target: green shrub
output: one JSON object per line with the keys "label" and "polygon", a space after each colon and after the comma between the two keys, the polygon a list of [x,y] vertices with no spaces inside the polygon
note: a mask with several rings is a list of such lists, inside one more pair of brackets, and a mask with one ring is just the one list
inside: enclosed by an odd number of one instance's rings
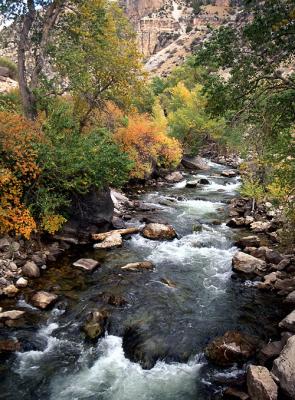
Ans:
{"label": "green shrub", "polygon": [[10,78],[14,79],[15,81],[17,78],[17,66],[14,62],[9,59],[5,57],[0,57],[0,67],[5,67],[9,69],[10,73]]}
{"label": "green shrub", "polygon": [[3,111],[21,113],[21,101],[20,97],[19,92],[16,88],[7,93],[0,93],[0,111]]}

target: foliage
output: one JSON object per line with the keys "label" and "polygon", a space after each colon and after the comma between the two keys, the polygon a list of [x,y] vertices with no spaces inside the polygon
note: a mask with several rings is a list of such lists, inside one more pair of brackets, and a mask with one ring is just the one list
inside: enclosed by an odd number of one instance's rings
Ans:
{"label": "foliage", "polygon": [[17,89],[13,89],[15,90],[12,90],[7,93],[0,93],[0,111],[5,111],[12,112],[21,113],[21,101],[20,97],[19,92]]}
{"label": "foliage", "polygon": [[115,140],[119,143],[123,150],[128,153],[130,157],[134,162],[134,167],[131,173],[131,177],[136,178],[143,179],[151,174],[155,166],[166,168],[175,168],[179,163],[181,159],[182,153],[179,143],[176,139],[170,138],[166,135],[162,124],[157,120],[152,120],[147,114],[134,114],[129,116],[127,126],[119,128],[115,134]]}
{"label": "foliage", "polygon": [[9,59],[5,57],[0,57],[0,67],[5,67],[9,69],[10,78],[14,79],[15,81],[17,78],[17,67],[15,63]]}

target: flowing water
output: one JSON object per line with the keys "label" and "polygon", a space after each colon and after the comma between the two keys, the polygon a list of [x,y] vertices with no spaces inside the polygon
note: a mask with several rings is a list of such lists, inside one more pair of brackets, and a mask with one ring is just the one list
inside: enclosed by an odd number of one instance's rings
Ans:
{"label": "flowing water", "polygon": [[[211,183],[200,188],[187,189],[184,182],[148,192],[141,198],[155,210],[146,214],[171,223],[177,231],[178,238],[169,242],[151,241],[137,234],[126,240],[122,248],[110,251],[83,249],[74,249],[55,265],[48,269],[35,285],[58,294],[60,300],[52,311],[40,312],[28,304],[30,287],[17,305],[27,312],[26,325],[10,331],[23,345],[22,351],[6,360],[0,368],[0,399],[13,400],[41,399],[64,400],[198,400],[214,399],[219,390],[219,382],[243,373],[237,366],[223,370],[208,364],[203,354],[203,349],[210,340],[230,329],[237,329],[266,339],[275,334],[275,325],[279,317],[278,308],[265,293],[261,294],[252,282],[232,279],[231,260],[236,249],[233,244],[239,233],[225,226],[227,201],[235,195],[239,185],[239,178],[228,179],[220,177],[219,173],[224,167],[210,162],[211,170],[194,176],[187,176],[191,180],[206,176]],[[80,328],[89,310],[105,306],[103,293],[109,293],[122,296],[127,300],[127,306],[117,307],[107,306],[111,314],[108,333],[95,344],[85,341]],[[144,326],[143,334],[153,352],[163,355],[152,369],[146,370],[126,358],[122,345],[122,336],[126,327],[138,323]],[[90,257],[99,260],[102,266],[90,275],[72,268],[72,262],[81,257]],[[153,261],[157,268],[152,272],[121,272],[120,265],[145,259]],[[162,282],[163,277],[175,283],[176,288],[170,288]],[[136,217],[128,223],[138,223]]]}

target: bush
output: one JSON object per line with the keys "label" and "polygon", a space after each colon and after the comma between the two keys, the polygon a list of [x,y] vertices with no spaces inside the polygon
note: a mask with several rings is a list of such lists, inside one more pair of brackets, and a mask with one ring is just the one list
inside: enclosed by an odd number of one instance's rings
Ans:
{"label": "bush", "polygon": [[127,152],[135,165],[131,172],[131,177],[141,179],[147,178],[153,171],[154,167],[173,168],[179,164],[182,154],[181,146],[177,140],[166,135],[162,126],[145,114],[134,114],[128,118],[127,126],[119,128],[115,134],[115,139],[120,145],[123,151]]}
{"label": "bush", "polygon": [[5,67],[9,69],[10,74],[10,78],[16,80],[17,80],[17,66],[14,62],[9,59],[5,57],[0,57],[0,67]]}
{"label": "bush", "polygon": [[4,111],[20,113],[22,108],[21,105],[21,101],[19,91],[18,89],[14,89],[7,93],[0,93],[0,111]]}

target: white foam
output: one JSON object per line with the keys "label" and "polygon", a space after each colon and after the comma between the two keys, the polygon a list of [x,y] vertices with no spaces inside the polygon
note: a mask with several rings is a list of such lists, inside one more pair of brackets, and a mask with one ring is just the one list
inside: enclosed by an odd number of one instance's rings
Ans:
{"label": "white foam", "polygon": [[219,190],[222,190],[227,193],[232,193],[237,191],[241,185],[241,182],[237,181],[237,182],[225,184],[224,185],[213,182],[212,181],[210,185],[204,185],[203,190],[207,192],[215,192]]}
{"label": "white foam", "polygon": [[69,400],[87,399],[114,400],[151,400],[162,399],[160,400],[182,399],[195,394],[195,383],[197,375],[201,365],[196,362],[167,364],[163,362],[158,362],[152,370],[144,370],[137,364],[133,363],[125,358],[122,346],[122,339],[115,336],[108,336],[101,340],[98,346],[100,356],[91,367],[84,366],[78,373],[56,378],[51,385],[51,392],[50,399]]}

